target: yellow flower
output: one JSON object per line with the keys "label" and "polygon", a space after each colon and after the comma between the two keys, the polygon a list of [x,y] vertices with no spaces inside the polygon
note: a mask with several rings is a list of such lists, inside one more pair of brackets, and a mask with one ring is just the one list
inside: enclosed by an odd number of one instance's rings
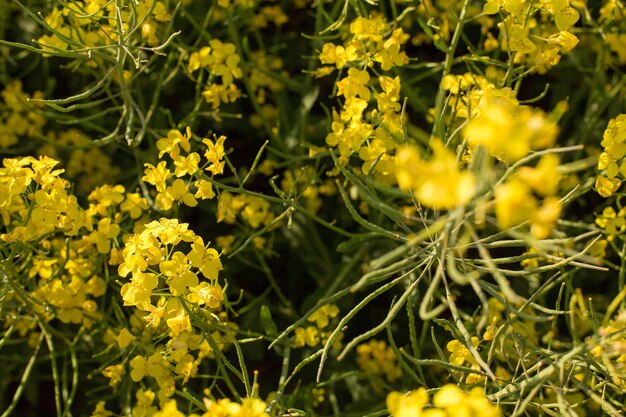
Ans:
{"label": "yellow flower", "polygon": [[552,154],[548,155],[544,155],[535,168],[527,167],[521,167],[518,171],[517,175],[527,184],[531,186],[534,191],[540,195],[545,196],[554,195],[558,190],[559,183],[561,179],[561,175],[558,170],[559,162],[558,156]]}
{"label": "yellow flower", "polygon": [[607,198],[609,197],[619,189],[621,185],[621,181],[616,178],[609,178],[602,176],[598,176],[596,181],[595,186],[598,192],[602,197]]}
{"label": "yellow flower", "polygon": [[144,176],[142,177],[142,181],[148,182],[156,187],[157,191],[161,192],[165,191],[166,187],[166,182],[173,174],[167,169],[167,165],[165,161],[160,161],[156,167],[151,164],[147,163],[145,165]]}
{"label": "yellow flower", "polygon": [[562,205],[559,199],[555,197],[549,197],[544,200],[542,205],[532,214],[531,221],[531,234],[538,239],[544,239],[548,237],[554,225],[555,225],[561,214]]}
{"label": "yellow flower", "polygon": [[420,388],[417,390],[404,394],[395,391],[388,394],[386,398],[386,404],[387,408],[393,417],[418,417],[422,415],[423,408],[428,404],[429,398],[425,388]]}
{"label": "yellow flower", "polygon": [[455,154],[449,150],[439,141],[432,142],[433,155],[429,161],[422,161],[416,148],[412,146],[405,147],[399,150],[396,156],[396,167],[395,174],[400,188],[412,190],[417,200],[425,206],[436,209],[450,209],[460,205],[467,204],[475,194],[476,180],[473,173],[460,170]]}
{"label": "yellow flower", "polygon": [[198,165],[200,161],[200,156],[197,152],[193,152],[186,156],[179,156],[174,158],[175,172],[176,177],[182,177],[186,175],[192,175],[196,173],[199,169]]}
{"label": "yellow flower", "polygon": [[513,24],[508,30],[508,39],[509,49],[514,52],[529,53],[535,50],[536,46],[528,37],[529,32],[529,28],[518,24]]}
{"label": "yellow flower", "polygon": [[530,219],[532,215],[536,210],[537,204],[530,189],[525,183],[520,180],[513,179],[497,187],[495,191],[495,211],[499,228],[505,230],[518,225]]}
{"label": "yellow flower", "polygon": [[318,328],[321,329],[325,328],[329,323],[329,318],[333,318],[337,316],[339,312],[339,308],[333,304],[325,304],[319,308],[312,314],[308,317],[308,321],[315,322]]}
{"label": "yellow flower", "polygon": [[98,401],[98,402],[94,411],[91,415],[91,417],[110,417],[114,415],[115,414],[110,411],[105,409],[105,401]]}
{"label": "yellow flower", "polygon": [[138,309],[147,311],[150,307],[151,301],[152,291],[158,284],[158,279],[156,275],[149,273],[143,273],[139,274],[133,274],[132,282],[124,284],[120,290],[125,306],[136,306]]}
{"label": "yellow flower", "polygon": [[119,347],[122,349],[124,349],[132,343],[136,338],[135,336],[131,334],[129,330],[127,328],[123,328],[120,332],[116,339]]}
{"label": "yellow flower", "polygon": [[368,72],[364,70],[359,70],[353,67],[348,70],[348,76],[337,82],[337,96],[345,96],[347,100],[359,97],[368,102],[371,94],[367,84],[370,78]]}
{"label": "yellow flower", "polygon": [[187,184],[181,179],[175,179],[171,186],[167,186],[165,191],[158,194],[155,200],[156,205],[163,210],[169,210],[172,206],[173,202],[182,203],[190,207],[194,207],[198,204],[193,194],[189,190]]}
{"label": "yellow flower", "polygon": [[152,417],[187,417],[177,409],[177,405],[175,400],[170,400],[165,403],[162,409],[155,413]]}
{"label": "yellow flower", "polygon": [[198,285],[198,278],[196,274],[190,270],[191,266],[186,256],[181,252],[177,251],[172,255],[171,260],[161,262],[159,265],[160,272],[168,278],[168,283],[171,293],[174,295],[186,294],[188,287],[194,287]]}
{"label": "yellow flower", "polygon": [[363,371],[369,374],[379,376],[384,376],[388,382],[392,382],[398,379],[402,376],[402,371],[398,363],[396,355],[392,348],[385,343],[387,342],[380,340],[372,340],[357,346],[357,355],[356,362]]}
{"label": "yellow flower", "polygon": [[225,155],[224,144],[226,137],[224,136],[219,136],[214,142],[209,139],[203,139],[202,143],[203,143],[207,146],[207,150],[204,155],[208,162],[210,163],[206,170],[211,172],[214,175],[223,174],[224,163],[223,159]]}
{"label": "yellow flower", "polygon": [[127,193],[124,200],[120,206],[121,211],[128,213],[132,219],[137,219],[141,216],[142,212],[148,210],[149,207],[147,201],[140,194],[136,193]]}
{"label": "yellow flower", "polygon": [[194,184],[197,189],[196,193],[194,195],[195,198],[203,199],[212,199],[216,196],[211,182],[203,179],[198,179]]}
{"label": "yellow flower", "polygon": [[147,358],[140,355],[135,356],[130,362],[131,370],[131,379],[136,382],[141,381],[146,375],[155,378],[160,378],[167,374],[169,363],[162,358],[160,353],[157,352]]}
{"label": "yellow flower", "polygon": [[355,61],[358,57],[356,48],[352,43],[345,47],[340,45],[335,45],[331,43],[327,43],[323,45],[319,58],[322,64],[330,64],[335,65],[337,69],[341,69],[349,62]]}
{"label": "yellow flower", "polygon": [[121,381],[121,379],[125,371],[124,365],[120,364],[115,365],[111,365],[105,368],[102,372],[103,376],[110,379],[109,384],[112,387],[116,387]]}
{"label": "yellow flower", "polygon": [[579,20],[580,16],[577,10],[570,6],[569,0],[552,0],[552,12],[554,16],[556,24],[559,30],[564,31],[568,30],[572,26]]}
{"label": "yellow flower", "polygon": [[[446,345],[446,349],[451,353],[449,358],[450,364],[461,366],[465,364],[465,363],[474,364],[477,362],[476,361],[468,348],[459,341],[457,340],[452,340]],[[472,337],[471,340],[474,347],[476,347],[479,345],[480,341],[477,337]]]}
{"label": "yellow flower", "polygon": [[155,397],[155,393],[153,391],[149,390],[138,389],[135,395],[137,400],[137,404],[133,407],[132,412],[132,417],[152,417],[158,410],[152,405],[154,401]]}
{"label": "yellow flower", "polygon": [[223,268],[219,255],[215,249],[204,245],[202,238],[197,236],[192,244],[192,250],[187,256],[188,261],[193,267],[198,268],[203,275],[208,279],[213,280],[217,280],[218,274]]}
{"label": "yellow flower", "polygon": [[579,42],[579,40],[576,36],[571,33],[567,31],[561,31],[557,33],[552,35],[548,39],[548,43],[558,46],[560,48],[560,52],[564,54],[571,51]]}
{"label": "yellow flower", "polygon": [[191,288],[187,297],[188,301],[196,304],[200,306],[205,305],[211,309],[216,309],[220,308],[224,299],[223,291],[221,287],[217,285],[211,285],[205,282],[201,282],[198,286]]}
{"label": "yellow flower", "polygon": [[302,347],[306,345],[312,347],[314,347],[318,345],[320,341],[320,335],[319,330],[313,326],[309,326],[305,328],[301,327],[296,327],[294,334],[294,348]]}
{"label": "yellow flower", "polygon": [[109,240],[117,237],[121,229],[118,225],[112,222],[111,218],[106,217],[98,222],[98,226],[96,231],[92,232],[90,236],[91,240],[95,242],[97,247],[98,252],[105,254],[109,252],[111,248]]}

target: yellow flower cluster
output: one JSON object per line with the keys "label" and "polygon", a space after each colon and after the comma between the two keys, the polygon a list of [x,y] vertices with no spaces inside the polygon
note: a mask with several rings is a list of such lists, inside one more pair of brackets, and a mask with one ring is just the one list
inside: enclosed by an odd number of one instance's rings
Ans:
{"label": "yellow flower cluster", "polygon": [[[18,144],[21,139],[29,138],[31,139],[42,134],[41,129],[46,123],[46,119],[37,112],[35,107],[28,103],[29,95],[22,90],[22,83],[18,80],[14,80],[7,84],[0,94],[2,97],[0,104],[0,148],[6,148]],[[42,98],[41,92],[35,92],[32,98]]]}
{"label": "yellow flower cluster", "polygon": [[[536,167],[521,167],[513,177],[506,182],[496,187],[495,192],[495,210],[499,227],[504,230],[514,227],[528,221],[530,222],[530,229],[532,236],[538,239],[544,239],[548,237],[561,214],[562,207],[560,199],[556,195],[561,176],[558,170],[559,160],[556,155],[545,155],[540,160]],[[536,196],[544,197],[540,205]]]}
{"label": "yellow flower cluster", "polygon": [[188,417],[213,417],[217,416],[222,417],[269,417],[269,414],[266,413],[267,405],[264,401],[258,398],[246,397],[241,400],[241,402],[236,402],[226,398],[215,401],[206,399],[204,401],[206,408],[206,412],[199,415],[193,414]]}
{"label": "yellow flower cluster", "polygon": [[[34,289],[29,293],[33,298],[45,304],[48,308],[38,304],[33,304],[33,310],[48,321],[57,319],[63,323],[81,324],[90,329],[95,321],[100,320],[102,316],[98,309],[95,299],[104,296],[106,285],[104,279],[97,275],[93,275],[92,271],[96,265],[95,256],[97,252],[87,239],[74,239],[67,241],[58,237],[51,240],[42,242],[42,246],[49,251],[46,256],[42,255],[36,255],[32,262],[28,275],[34,283]],[[18,327],[25,326],[34,327],[35,323],[29,320],[24,320]],[[21,300],[27,302],[30,300]]]}
{"label": "yellow flower cluster", "polygon": [[[152,302],[151,298],[154,290],[159,286],[159,281],[163,281],[167,286],[172,296],[181,296],[193,303],[215,309],[220,308],[223,296],[217,283],[218,275],[223,268],[217,251],[205,244],[202,238],[189,229],[187,224],[179,222],[175,219],[162,219],[145,224],[143,231],[127,238],[123,252],[124,261],[119,265],[118,272],[123,278],[131,273],[131,281],[122,286],[121,293],[126,306],[135,306],[141,310],[156,314],[158,309]],[[184,252],[174,250],[181,241],[191,243],[191,250]],[[211,283],[199,282],[198,273],[202,274]],[[187,316],[181,306],[178,313]],[[169,327],[176,332],[174,326]]]}
{"label": "yellow flower cluster", "polygon": [[[237,86],[234,84],[234,80],[241,78],[243,74],[241,68],[239,67],[240,57],[237,53],[235,45],[231,43],[225,43],[217,39],[213,39],[209,42],[209,46],[202,47],[198,52],[194,52],[190,55],[188,65],[188,71],[191,73],[199,69],[206,69],[210,75],[209,84],[202,94],[206,101],[212,106],[213,110],[217,110],[221,103],[231,103],[235,101],[240,97],[241,93]],[[214,77],[220,77],[221,83],[213,82]]]}
{"label": "yellow flower cluster", "polygon": [[6,242],[26,242],[35,240],[58,231],[68,236],[76,236],[81,228],[91,229],[91,223],[89,218],[79,205],[76,197],[69,192],[70,184],[60,176],[64,170],[54,169],[59,162],[45,156],[38,159],[29,156],[17,159],[3,159],[3,166],[0,170],[0,212],[4,225],[8,227],[7,233],[0,235],[0,239]]}
{"label": "yellow flower cluster", "polygon": [[609,197],[619,189],[621,185],[621,179],[626,178],[626,160],[623,159],[626,155],[626,114],[622,114],[610,120],[604,133],[601,144],[604,149],[599,158],[598,165],[598,169],[603,171],[603,175],[598,175],[596,182],[596,189],[601,196],[606,198]]}
{"label": "yellow flower cluster", "polygon": [[[501,12],[506,17],[498,25],[504,39],[503,46],[506,50],[517,53],[516,62],[530,64],[538,73],[544,73],[559,63],[562,54],[570,52],[579,42],[578,38],[568,30],[581,18],[578,12],[571,4],[569,0],[553,0],[549,2],[534,2],[527,0],[506,1],[502,0],[487,0],[483,9],[484,13],[491,15]],[[555,24],[547,24],[548,20],[552,20]]]}
{"label": "yellow flower cluster", "polygon": [[217,219],[218,222],[224,222],[230,224],[235,224],[238,214],[251,228],[256,229],[262,226],[267,226],[273,221],[275,216],[270,210],[270,203],[266,200],[256,196],[243,194],[235,195],[228,192],[222,192],[219,196],[218,200]]}
{"label": "yellow flower cluster", "polygon": [[[375,63],[380,63],[382,71],[387,71],[394,67],[402,66],[408,64],[408,55],[399,49],[408,41],[409,37],[401,28],[393,29],[382,15],[374,15],[368,18],[364,17],[358,17],[350,23],[348,36],[344,41],[343,45],[336,45],[332,43],[325,43],[319,56],[321,63],[325,65],[332,65],[339,69],[343,68],[349,64],[358,67],[373,67]],[[334,70],[333,66],[319,69],[318,74],[325,75]]]}
{"label": "yellow flower cluster", "polygon": [[[163,218],[138,227],[141,231],[126,237],[118,272],[121,277],[131,276],[130,281],[123,284],[120,291],[125,306],[136,307],[138,311],[145,312],[132,332],[124,328],[113,341],[123,350],[136,352],[135,356],[128,362],[130,369],[129,376],[132,381],[139,382],[147,378],[157,384],[159,403],[166,409],[172,405],[167,399],[174,393],[177,381],[184,385],[188,380],[197,376],[199,367],[204,358],[215,358],[215,351],[224,349],[232,343],[237,326],[227,321],[226,315],[220,312],[224,301],[223,289],[218,282],[219,273],[223,268],[217,251],[205,244],[202,238],[189,229],[187,224]],[[137,391],[137,413],[156,411],[152,404],[155,394],[150,391],[141,391]],[[102,372],[109,379],[112,386],[118,385],[125,371],[124,365],[111,365]],[[205,324],[211,322],[211,331],[197,332],[191,314],[198,314]],[[163,334],[167,334],[166,345],[153,345],[156,334]],[[200,275],[207,280],[201,282]],[[134,334],[141,334],[140,339]]]}
{"label": "yellow flower cluster", "polygon": [[[161,161],[155,166],[146,162],[142,180],[156,187],[157,193],[154,204],[161,210],[169,210],[174,203],[195,207],[198,199],[211,199],[216,196],[211,182],[204,171],[210,172],[211,176],[223,173],[225,152],[224,147],[225,136],[221,136],[214,141],[209,139],[203,139],[202,142],[206,147],[204,155],[206,162],[201,166],[202,159],[198,152],[192,152],[191,145],[192,134],[189,127],[184,135],[179,130],[172,130],[168,132],[167,137],[159,139],[157,143],[160,158],[167,154],[173,163]],[[182,178],[186,176],[192,177],[185,182]],[[194,194],[190,189],[196,190]]]}
{"label": "yellow flower cluster", "polygon": [[360,368],[365,372],[372,375],[383,377],[389,382],[393,382],[402,376],[402,370],[399,365],[395,353],[391,347],[387,345],[385,341],[381,340],[372,340],[368,342],[358,345],[356,352],[357,356],[356,361]]}
{"label": "yellow flower cluster", "polygon": [[532,150],[546,149],[554,144],[559,130],[553,117],[547,117],[543,111],[520,105],[511,89],[491,89],[481,92],[479,100],[473,107],[475,112],[463,130],[464,135],[471,147],[484,146],[492,156],[510,163],[514,162],[526,156]]}
{"label": "yellow flower cluster", "polygon": [[[118,43],[121,35],[123,44],[137,43],[152,46],[159,44],[161,38],[159,33],[161,24],[168,22],[172,18],[164,3],[160,1],[143,0],[135,2],[126,3],[126,7],[119,7],[118,3],[96,0],[73,1],[63,6],[56,6],[45,18],[46,28],[52,34],[42,36],[36,41],[44,51],[51,53],[69,50],[79,51],[90,59],[97,59],[96,55],[108,50],[100,47]],[[135,40],[135,34],[139,34],[139,39]],[[90,48],[95,54],[87,53]],[[92,65],[98,61],[90,61]]]}
{"label": "yellow flower cluster", "polygon": [[[346,76],[337,82],[337,96],[345,99],[340,112],[333,111],[331,131],[326,137],[326,144],[339,150],[340,159],[344,165],[352,154],[357,154],[363,162],[362,171],[366,174],[373,173],[381,180],[391,183],[393,176],[393,152],[402,139],[401,105],[400,91],[401,87],[400,77],[381,75],[376,78],[378,89],[373,91],[371,85],[374,81],[367,70],[373,68],[375,62],[380,62],[382,71],[389,71],[396,67],[400,67],[408,64],[408,56],[399,49],[410,38],[399,28],[392,30],[388,22],[380,16],[376,15],[370,18],[359,17],[349,24],[349,35],[345,40],[343,45],[325,43],[319,56],[321,63],[335,65],[322,67],[317,70],[318,76],[324,76],[337,69],[348,68]],[[376,108],[368,112],[369,103],[373,97],[376,101]]]}
{"label": "yellow flower cluster", "polygon": [[596,224],[606,232],[607,236],[607,241],[613,241],[618,236],[622,234],[626,231],[626,208],[622,208],[617,212],[613,207],[609,206],[604,209],[601,214],[596,216]]}
{"label": "yellow flower cluster", "polygon": [[449,209],[467,204],[475,194],[476,186],[476,179],[473,173],[459,168],[459,164],[454,153],[448,149],[439,141],[435,141],[431,144],[433,152],[431,158],[426,161],[421,158],[418,148],[414,146],[407,146],[400,149],[395,158],[395,173],[399,188],[406,190],[410,190],[418,201],[424,206],[436,209]]}
{"label": "yellow flower cluster", "polygon": [[260,107],[260,113],[256,113],[250,116],[250,125],[256,128],[263,128],[264,122],[274,126],[279,113],[275,103],[272,102],[272,98],[276,96],[272,93],[277,93],[283,90],[284,86],[280,78],[289,79],[289,73],[283,69],[284,63],[282,59],[278,56],[267,54],[263,49],[252,53],[251,58],[254,65],[250,67],[248,77],[251,88],[255,93],[256,99]]}
{"label": "yellow flower cluster", "polygon": [[266,6],[260,7],[256,14],[254,15],[252,23],[254,27],[260,29],[267,28],[270,22],[277,26],[281,26],[285,24],[290,20],[283,10],[279,5],[268,5]]}
{"label": "yellow flower cluster", "polygon": [[434,394],[431,405],[428,392],[423,388],[404,394],[395,391],[388,394],[386,401],[388,409],[393,417],[456,417],[460,416],[469,417],[502,417],[501,409],[492,404],[485,397],[482,389],[477,387],[468,392],[463,391],[455,385],[449,384],[444,386]]}
{"label": "yellow flower cluster", "polygon": [[[462,366],[466,364],[472,369],[478,371],[480,370],[480,366],[468,348],[464,344],[457,340],[452,340],[446,345],[446,349],[450,352],[449,361],[452,365]],[[465,381],[468,384],[473,384],[481,382],[485,378],[479,373],[471,373],[466,376]],[[472,337],[471,339],[473,347],[475,348],[479,346],[480,341],[478,337]]]}
{"label": "yellow flower cluster", "polygon": [[345,97],[345,101],[340,114],[333,110],[333,120],[331,124],[331,131],[326,137],[326,144],[339,150],[340,159],[344,164],[352,154],[357,154],[363,162],[362,171],[366,174],[373,172],[380,179],[389,182],[392,177],[393,167],[393,152],[399,143],[402,136],[400,95],[401,85],[399,77],[380,76],[377,80],[381,91],[373,93],[378,107],[366,115],[365,113],[372,95],[369,85],[370,81],[369,73],[365,70],[360,70],[352,67],[348,69],[348,75],[337,83],[337,95]]}
{"label": "yellow flower cluster", "polygon": [[[196,413],[186,414],[179,410],[176,400],[172,399],[163,399],[161,408],[157,409],[153,404],[155,397],[155,393],[150,390],[139,389],[136,393],[137,404],[132,410],[133,417],[270,417],[266,412],[267,406],[266,402],[258,398],[250,397],[245,397],[239,402],[233,401],[227,398],[216,400],[212,400],[205,398],[203,401],[206,411],[200,414]],[[114,415],[104,408],[105,404],[102,400],[98,404],[95,411],[90,417],[110,417]]]}
{"label": "yellow flower cluster", "polygon": [[[181,302],[175,299],[160,299],[159,304],[160,311],[157,315],[156,320],[163,318],[170,329],[169,340],[163,345],[152,345],[153,341],[162,334],[153,314],[138,320],[133,328],[140,336],[136,337],[124,328],[114,340],[107,339],[110,344],[117,344],[125,353],[136,352],[141,349],[142,354],[136,354],[127,362],[130,368],[129,377],[134,382],[141,382],[145,385],[156,383],[159,401],[162,406],[174,392],[177,383],[184,385],[191,379],[198,375],[200,365],[205,358],[215,359],[217,351],[224,351],[233,343],[234,333],[238,328],[236,324],[227,321],[225,314],[221,313],[206,318],[210,321],[215,321],[212,332],[198,332],[189,326],[189,318],[184,318],[181,313]],[[115,386],[113,378],[119,382],[126,371],[124,365],[112,365],[103,371],[104,377],[111,378],[110,385]],[[136,393],[138,407],[148,407],[153,401],[147,402],[145,396],[149,393],[140,391]],[[171,332],[174,322],[179,324],[178,334]]]}
{"label": "yellow flower cluster", "polygon": [[[331,332],[322,330],[328,327],[331,319],[336,317],[339,313],[339,308],[333,304],[326,304],[317,309],[314,313],[309,316],[307,320],[315,323],[315,326],[300,327],[296,327],[294,332],[293,347],[300,348],[305,346],[314,347],[325,344]],[[341,345],[341,338],[339,337],[333,342],[333,348],[338,349]]]}
{"label": "yellow flower cluster", "polygon": [[604,55],[604,60],[607,65],[624,65],[626,62],[626,13],[622,3],[617,0],[606,0],[600,9],[598,21],[602,24],[605,31],[605,35],[602,43],[597,42],[593,47],[604,51],[608,50],[613,53]]}

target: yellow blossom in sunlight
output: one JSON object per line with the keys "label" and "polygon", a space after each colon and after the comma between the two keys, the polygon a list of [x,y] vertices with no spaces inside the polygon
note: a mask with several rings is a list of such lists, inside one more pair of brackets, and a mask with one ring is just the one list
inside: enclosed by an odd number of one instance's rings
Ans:
{"label": "yellow blossom in sunlight", "polygon": [[138,389],[135,394],[137,402],[135,406],[133,407],[132,412],[132,417],[153,417],[157,410],[152,404],[153,404],[155,398],[155,394],[153,391],[149,390]]}
{"label": "yellow blossom in sunlight", "polygon": [[130,362],[131,372],[130,374],[133,381],[138,382],[142,380],[145,376],[149,376],[153,378],[159,378],[164,376],[169,365],[167,361],[162,358],[161,353],[157,352],[147,358],[140,355],[135,356]]}
{"label": "yellow blossom in sunlight", "polygon": [[455,385],[447,384],[438,391],[433,398],[433,405],[447,411],[447,415],[452,416],[460,415],[474,417],[500,417],[501,413],[500,409],[489,402],[485,397],[482,389],[478,387],[473,388],[469,393],[463,391]]}
{"label": "yellow blossom in sunlight", "polygon": [[369,374],[379,376],[384,376],[388,382],[392,382],[398,379],[402,376],[402,371],[395,353],[391,346],[387,346],[386,342],[382,340],[372,340],[366,343],[359,344],[356,351],[357,355],[356,362],[363,371]]}
{"label": "yellow blossom in sunlight", "polygon": [[460,169],[454,153],[449,150],[439,141],[434,141],[431,146],[433,151],[432,157],[426,161],[421,158],[416,147],[409,146],[401,148],[396,155],[396,168],[395,173],[400,189],[411,190],[419,202],[425,206],[437,209],[449,209],[468,203],[475,193],[476,181],[474,174]]}
{"label": "yellow blossom in sunlight", "polygon": [[337,69],[343,68],[347,62],[353,61],[357,59],[357,54],[356,47],[351,44],[346,47],[339,45],[335,45],[331,43],[327,43],[323,45],[319,58],[322,64],[329,64],[336,65]]}
{"label": "yellow blossom in sunlight", "polygon": [[158,286],[158,279],[156,275],[149,273],[144,273],[140,275],[134,274],[132,281],[129,283],[125,283],[120,290],[125,306],[135,306],[141,310],[148,310],[151,303],[152,291]]}
{"label": "yellow blossom in sunlight", "polygon": [[512,95],[512,91],[505,89],[501,90],[490,90],[481,96],[477,109],[477,114],[464,126],[463,133],[472,147],[483,146],[487,148],[492,156],[510,163],[514,162],[525,156],[532,150],[547,148],[553,144],[558,133],[558,127],[553,121],[549,120],[542,111],[519,105],[517,101]]}
{"label": "yellow blossom in sunlight", "polygon": [[190,270],[191,266],[186,256],[181,252],[177,251],[171,256],[171,260],[160,262],[159,267],[162,274],[167,278],[170,289],[173,295],[185,294],[188,287],[194,287],[199,284],[197,275]]}
{"label": "yellow blossom in sunlight", "polygon": [[514,52],[525,53],[529,53],[535,50],[537,46],[528,38],[529,32],[529,28],[517,24],[513,24],[508,30],[508,41],[509,49]]}
{"label": "yellow blossom in sunlight", "polygon": [[[475,360],[469,349],[458,340],[452,340],[446,345],[446,349],[450,352],[450,363],[457,365],[462,365],[466,363],[474,364]],[[480,341],[477,337],[472,337],[471,341],[473,346],[476,347],[479,345]]]}
{"label": "yellow blossom in sunlight", "polygon": [[517,173],[520,178],[533,189],[533,191],[542,196],[547,196],[557,194],[559,183],[561,179],[561,175],[558,170],[559,162],[558,156],[551,154],[549,155],[544,155],[535,168],[525,166],[520,168]]}
{"label": "yellow blossom in sunlight", "polygon": [[246,397],[241,400],[241,403],[235,402],[227,398],[220,399],[216,401],[205,399],[204,402],[207,410],[208,411],[199,417],[211,417],[216,416],[223,417],[270,417],[266,414],[267,404],[258,398]]}
{"label": "yellow blossom in sunlight", "polygon": [[559,30],[564,31],[568,30],[572,26],[579,20],[580,16],[577,10],[570,6],[570,0],[552,0],[551,4],[552,6],[552,12],[554,16],[555,22]]}
{"label": "yellow blossom in sunlight", "polygon": [[131,334],[127,328],[123,328],[120,332],[117,338],[117,342],[119,347],[122,349],[124,349],[130,345],[136,338],[135,336]]}
{"label": "yellow blossom in sunlight", "polygon": [[162,408],[153,415],[153,417],[185,417],[185,414],[178,410],[177,405],[175,400],[168,400]]}
{"label": "yellow blossom in sunlight", "polygon": [[190,264],[191,265],[199,270],[207,279],[216,280],[219,272],[223,269],[223,267],[216,250],[205,245],[201,237],[197,236],[191,246],[192,250],[188,253],[187,258]]}
{"label": "yellow blossom in sunlight", "polygon": [[311,322],[315,322],[318,328],[321,329],[325,328],[329,323],[329,319],[337,316],[339,312],[339,308],[333,304],[325,304],[319,308],[312,314],[306,319]]}
{"label": "yellow blossom in sunlight", "polygon": [[216,309],[220,308],[224,299],[223,290],[222,288],[216,285],[211,285],[205,282],[201,282],[197,287],[190,288],[189,293],[187,296],[187,300],[200,306],[204,305],[211,309]]}
{"label": "yellow blossom in sunlight", "polygon": [[296,327],[294,331],[294,338],[293,345],[297,348],[306,346],[313,347],[317,346],[320,342],[320,333],[318,329],[314,326],[309,326],[305,328],[303,327]]}
{"label": "yellow blossom in sunlight", "polygon": [[608,241],[612,241],[618,235],[626,231],[626,208],[622,208],[617,213],[613,207],[609,206],[602,211],[601,215],[597,215],[595,223],[600,227],[605,230],[608,235]]}
{"label": "yellow blossom in sunlight", "polygon": [[523,182],[519,180],[511,180],[504,184],[498,186],[495,191],[495,211],[499,227],[503,230],[516,226],[530,219],[537,206],[536,200],[532,195],[531,189]]}
{"label": "yellow blossom in sunlight", "polygon": [[164,210],[169,210],[172,206],[174,202],[183,203],[190,207],[194,207],[198,204],[193,194],[189,190],[187,184],[181,179],[176,179],[171,185],[166,187],[165,191],[158,194],[155,200],[155,204],[160,208]]}
{"label": "yellow blossom in sunlight", "polygon": [[197,189],[196,193],[193,195],[197,199],[213,199],[215,196],[215,192],[214,192],[212,183],[208,180],[200,179],[193,183]]}
{"label": "yellow blossom in sunlight", "polygon": [[393,417],[412,417],[421,416],[424,408],[429,402],[429,397],[425,388],[419,388],[418,390],[412,391],[407,394],[403,394],[399,392],[392,392],[387,395],[386,402],[387,408]]}
{"label": "yellow blossom in sunlight", "polygon": [[447,384],[440,388],[435,394],[430,405],[428,392],[423,388],[404,394],[395,391],[388,394],[386,400],[387,408],[393,417],[483,417],[502,417],[501,410],[486,398],[481,388],[477,387],[468,392],[463,391],[455,385]]}
{"label": "yellow blossom in sunlight", "polygon": [[102,371],[102,375],[109,379],[109,385],[113,387],[117,386],[121,381],[122,376],[124,375],[125,371],[124,365],[120,364],[115,365],[111,365],[107,367]]}
{"label": "yellow blossom in sunlight", "polygon": [[121,210],[128,213],[132,219],[137,219],[141,216],[142,212],[148,210],[149,206],[145,198],[143,198],[140,194],[136,193],[126,193],[124,201],[120,205]]}
{"label": "yellow blossom in sunlight", "polygon": [[548,38],[548,42],[555,45],[559,47],[561,53],[568,53],[579,43],[579,39],[571,33],[567,31],[561,31],[552,35]]}
{"label": "yellow blossom in sunlight", "polygon": [[167,165],[165,161],[161,161],[155,166],[146,162],[145,166],[144,175],[141,180],[156,186],[157,191],[161,192],[165,191],[166,187],[166,182],[172,175],[171,171],[167,170]]}
{"label": "yellow blossom in sunlight", "polygon": [[96,405],[95,409],[91,415],[91,417],[109,417],[114,416],[114,413],[106,409],[105,406],[106,405],[105,401],[98,401]]}
{"label": "yellow blossom in sunlight", "polygon": [[208,147],[204,155],[209,163],[208,167],[204,169],[211,172],[214,175],[222,174],[225,162],[223,160],[225,156],[224,143],[227,137],[223,136],[215,137],[215,142],[209,139],[203,139],[202,143],[203,143]]}
{"label": "yellow blossom in sunlight", "polygon": [[544,200],[542,204],[531,216],[531,234],[538,239],[546,239],[550,234],[554,226],[561,215],[562,206],[560,200],[555,197],[549,197]]}
{"label": "yellow blossom in sunlight", "polygon": [[598,176],[595,184],[595,188],[602,197],[607,198],[609,197],[619,189],[621,185],[621,181],[616,178],[607,178],[603,176]]}

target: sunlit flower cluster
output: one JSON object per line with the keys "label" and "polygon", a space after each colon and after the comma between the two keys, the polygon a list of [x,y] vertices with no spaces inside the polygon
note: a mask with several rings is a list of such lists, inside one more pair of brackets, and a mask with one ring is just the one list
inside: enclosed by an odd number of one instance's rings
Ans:
{"label": "sunlit flower cluster", "polygon": [[428,392],[423,388],[404,394],[397,392],[391,392],[387,397],[387,407],[393,417],[452,417],[461,416],[476,417],[480,416],[493,417],[503,416],[501,410],[486,399],[481,388],[477,387],[466,393],[456,386],[449,384],[436,391],[430,403]]}

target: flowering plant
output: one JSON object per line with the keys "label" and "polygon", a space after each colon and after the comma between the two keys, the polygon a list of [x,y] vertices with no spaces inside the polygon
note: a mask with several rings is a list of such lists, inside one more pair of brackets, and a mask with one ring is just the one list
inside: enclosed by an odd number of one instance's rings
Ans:
{"label": "flowering plant", "polygon": [[375,416],[623,416],[626,396],[626,210],[621,201],[626,173],[626,8],[622,0],[110,0],[9,0],[0,3],[0,350],[6,366],[0,367],[0,417],[15,415],[182,417]]}

